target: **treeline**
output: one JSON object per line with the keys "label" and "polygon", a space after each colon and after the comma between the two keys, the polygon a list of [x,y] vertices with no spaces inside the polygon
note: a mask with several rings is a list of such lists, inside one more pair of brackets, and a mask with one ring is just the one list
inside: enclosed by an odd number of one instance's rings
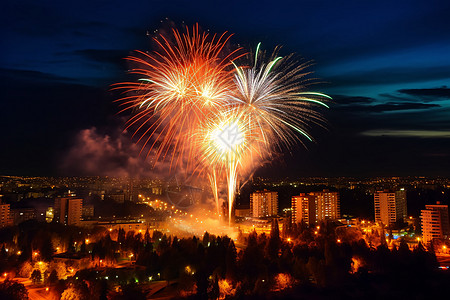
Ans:
{"label": "treeline", "polygon": [[[147,231],[145,234],[119,233],[117,241],[111,241],[108,236],[102,241],[104,249],[119,249],[131,252],[136,259],[136,264],[144,268],[128,281],[118,279],[124,287],[131,283],[145,281],[149,278],[165,280],[169,283],[176,282],[178,288],[185,297],[214,299],[218,297],[238,298],[259,297],[288,297],[308,293],[325,298],[336,292],[351,298],[370,297],[376,295],[387,297],[390,293],[426,297],[427,293],[440,292],[434,288],[444,284],[448,276],[440,271],[434,254],[426,251],[422,245],[411,251],[406,243],[402,241],[390,250],[385,242],[377,247],[371,247],[362,239],[357,240],[353,239],[340,240],[336,234],[336,227],[333,223],[323,224],[319,227],[296,226],[280,234],[276,220],[270,235],[251,233],[245,240],[245,249],[237,249],[233,240],[228,237],[217,237],[207,233],[200,239],[196,237],[179,239],[175,236],[171,237],[155,231],[151,237]],[[227,291],[222,287],[224,280],[231,287]],[[434,287],[431,291],[426,287]]]}
{"label": "treeline", "polygon": [[[95,261],[109,261],[110,268],[100,265],[95,268],[80,270],[64,281],[50,276],[44,281],[51,286],[51,292],[55,299],[68,299],[75,294],[80,299],[145,299],[147,292],[145,287],[151,282],[165,280],[168,288],[176,289],[179,298],[211,299],[272,298],[357,299],[403,298],[425,299],[446,293],[449,278],[448,271],[440,270],[434,253],[425,250],[421,243],[411,251],[405,241],[401,241],[390,249],[385,241],[376,247],[367,244],[365,240],[356,235],[343,235],[336,224],[329,222],[310,228],[304,224],[286,226],[281,234],[276,220],[269,235],[252,232],[246,237],[238,237],[240,248],[236,247],[234,240],[226,236],[220,237],[205,233],[203,237],[180,238],[166,235],[158,231],[137,233],[130,231],[126,233],[123,229],[112,233],[108,231],[94,241],[75,246],[73,241],[69,241],[69,251],[90,256]],[[113,265],[125,257],[134,263],[134,267],[118,269]]]}

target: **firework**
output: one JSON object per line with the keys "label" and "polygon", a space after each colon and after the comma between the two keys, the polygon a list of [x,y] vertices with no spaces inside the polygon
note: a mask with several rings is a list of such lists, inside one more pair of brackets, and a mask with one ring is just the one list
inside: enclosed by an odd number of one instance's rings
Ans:
{"label": "firework", "polygon": [[235,109],[228,109],[206,122],[204,127],[199,132],[199,146],[202,154],[201,163],[209,168],[209,177],[211,185],[216,201],[218,213],[220,215],[220,208],[218,203],[217,190],[217,174],[225,174],[226,176],[228,195],[228,208],[229,222],[231,225],[231,218],[237,184],[238,174],[246,169],[246,163],[250,162],[252,157],[257,149],[254,146],[258,144],[252,134],[254,130],[250,130],[247,123],[243,122],[242,113]]}
{"label": "firework", "polygon": [[143,145],[142,150],[149,144],[149,152],[156,149],[156,160],[169,157],[172,165],[178,165],[184,157],[193,166],[193,170],[208,177],[216,204],[217,212],[220,216],[218,184],[222,179],[227,181],[229,223],[231,218],[238,177],[255,169],[255,165],[285,147],[290,147],[303,138],[312,141],[309,129],[313,123],[323,126],[325,121],[316,110],[317,106],[329,107],[322,101],[331,98],[326,95],[305,90],[312,83],[305,78],[311,73],[305,70],[311,64],[295,62],[292,55],[283,58],[277,55],[277,49],[267,60],[259,45],[250,63],[239,64],[240,57],[239,50],[227,51],[225,47],[231,35],[225,33],[219,36],[200,32],[197,24],[191,31],[186,27],[183,33],[173,29],[170,36],[161,35],[153,39],[159,49],[150,54],[138,51],[136,56],[126,58],[137,66],[130,71],[140,76],[138,81],[119,84],[116,88],[124,89],[127,95],[119,100],[126,110],[132,110],[133,114],[126,127],[137,126],[134,134]]}
{"label": "firework", "polygon": [[305,78],[311,73],[306,71],[309,62],[298,64],[291,55],[284,58],[277,56],[277,49],[269,59],[265,61],[265,55],[260,50],[260,44],[258,44],[254,57],[252,66],[237,66],[235,62],[234,89],[230,96],[230,100],[226,117],[216,124],[209,134],[210,138],[206,135],[209,145],[204,152],[205,157],[212,166],[219,165],[222,169],[224,163],[228,189],[229,222],[231,223],[231,215],[237,184],[238,175],[248,168],[254,168],[255,164],[284,146],[290,147],[297,141],[302,142],[301,135],[312,142],[312,138],[308,131],[310,124],[316,124],[323,125],[325,121],[322,117],[314,108],[318,106],[328,107],[322,100],[331,98],[324,94],[305,91],[309,83]]}
{"label": "firework", "polygon": [[321,115],[313,108],[318,105],[329,108],[322,100],[331,98],[324,94],[304,91],[311,82],[304,78],[312,72],[305,71],[311,64],[307,62],[298,64],[291,55],[284,58],[277,55],[276,49],[268,61],[264,59],[265,55],[260,50],[260,44],[258,44],[254,57],[252,66],[235,66],[236,71],[234,76],[235,92],[232,97],[236,106],[241,112],[245,122],[249,124],[249,128],[258,131],[251,134],[260,136],[261,143],[258,147],[264,147],[266,153],[270,154],[275,145],[279,150],[283,146],[290,147],[297,141],[302,142],[301,136],[311,141],[313,140],[308,131],[312,123],[322,125],[326,122]]}
{"label": "firework", "polygon": [[170,36],[160,35],[154,38],[154,42],[159,49],[150,54],[137,51],[135,56],[125,58],[137,66],[129,72],[140,76],[138,82],[127,82],[117,85],[116,89],[124,89],[127,95],[119,100],[124,108],[120,111],[133,110],[133,116],[128,120],[127,129],[132,126],[138,127],[132,136],[137,136],[137,142],[142,144],[142,151],[149,145],[147,156],[154,148],[156,152],[156,161],[161,160],[168,156],[171,162],[171,166],[179,164],[183,158],[187,157],[189,162],[196,151],[190,146],[189,139],[207,116],[216,114],[225,105],[232,84],[229,67],[231,60],[236,58],[238,50],[227,53],[224,48],[231,35],[225,33],[219,36],[201,32],[196,24],[191,30],[186,27],[184,32],[173,29]]}

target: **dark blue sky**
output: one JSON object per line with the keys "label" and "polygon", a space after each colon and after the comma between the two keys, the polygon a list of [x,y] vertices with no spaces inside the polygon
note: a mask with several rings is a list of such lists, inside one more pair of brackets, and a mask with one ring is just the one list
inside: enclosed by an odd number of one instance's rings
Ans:
{"label": "dark blue sky", "polygon": [[[314,62],[315,76],[325,83],[313,87],[334,97],[335,102],[326,114],[329,121],[329,130],[316,132],[317,143],[295,148],[281,160],[259,171],[260,175],[273,174],[273,169],[281,170],[279,176],[338,175],[437,175],[450,176],[450,34],[450,1],[161,1],[26,1],[4,2],[0,8],[1,44],[0,69],[0,124],[2,131],[0,146],[0,174],[95,174],[97,157],[105,155],[97,169],[99,174],[114,174],[125,159],[113,153],[124,151],[126,139],[119,134],[124,120],[116,115],[117,107],[111,101],[117,96],[108,91],[109,85],[125,78],[126,64],[121,59],[135,49],[147,50],[150,46],[149,34],[159,28],[166,17],[180,25],[183,20],[190,25],[197,21],[204,28],[216,32],[228,31],[234,34],[231,42],[253,48],[260,40],[268,51],[278,44],[283,45],[282,53],[295,52]],[[106,154],[87,146],[100,141],[101,147],[121,148]],[[73,167],[83,158],[92,160],[94,166],[88,170]],[[85,152],[79,157],[69,156],[80,148]],[[107,161],[114,161],[113,166],[103,169]]]}

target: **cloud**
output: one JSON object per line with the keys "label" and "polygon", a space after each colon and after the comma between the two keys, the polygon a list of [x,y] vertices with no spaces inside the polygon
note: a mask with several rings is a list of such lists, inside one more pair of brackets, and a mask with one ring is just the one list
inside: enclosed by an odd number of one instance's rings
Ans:
{"label": "cloud", "polygon": [[378,95],[384,98],[387,98],[394,101],[405,101],[409,102],[414,100],[408,97],[397,96],[397,95],[387,93],[383,93]]}
{"label": "cloud", "polygon": [[354,96],[336,95],[332,95],[333,100],[338,104],[341,105],[356,104],[354,103],[363,104],[369,104],[375,101],[375,99],[373,98],[362,96]]}
{"label": "cloud", "polygon": [[[401,66],[391,67],[373,70],[361,70],[348,72],[344,72],[335,76],[325,76],[327,80],[337,87],[342,86],[348,87],[349,86],[374,85],[387,84],[389,85],[397,83],[409,83],[426,81],[448,79],[449,77],[449,65],[441,65],[443,66],[425,67],[405,67]],[[334,69],[333,72],[337,72]]]}
{"label": "cloud", "polygon": [[157,177],[161,178],[165,175],[170,175],[171,171],[168,163],[158,163],[154,166],[151,165],[151,154],[147,160],[145,154],[140,155],[141,148],[130,140],[126,134],[121,133],[118,129],[111,134],[103,134],[95,127],[82,130],[77,134],[74,144],[67,154],[63,159],[61,167],[62,172],[66,174],[111,176],[122,177]]}
{"label": "cloud", "polygon": [[450,138],[450,131],[426,130],[403,130],[381,129],[373,129],[375,130],[370,130],[362,132],[361,135],[375,137],[379,136],[394,137],[407,137],[428,138],[446,138],[444,139]]}
{"label": "cloud", "polygon": [[418,110],[429,109],[433,108],[440,107],[440,105],[434,104],[430,104],[410,102],[405,102],[401,103],[397,102],[387,102],[387,103],[372,105],[366,105],[358,104],[343,106],[338,110],[344,110],[348,112],[364,112],[379,113],[396,111],[413,110]]}
{"label": "cloud", "polygon": [[127,50],[117,50],[109,49],[111,50],[95,49],[85,49],[83,50],[78,50],[74,51],[75,54],[83,57],[89,60],[90,60],[102,63],[106,63],[119,64],[124,61],[123,58],[127,56],[130,52]]}
{"label": "cloud", "polygon": [[413,102],[400,103],[396,102],[387,102],[389,103],[374,105],[375,106],[370,106],[370,111],[375,112],[384,112],[391,111],[408,110],[429,109],[431,108],[440,107],[440,105],[434,104],[415,103]]}
{"label": "cloud", "polygon": [[407,95],[420,97],[427,100],[432,101],[450,99],[450,88],[447,88],[447,86],[443,86],[439,88],[414,89],[401,89],[397,91],[400,93],[405,94]]}
{"label": "cloud", "polygon": [[59,76],[47,73],[32,70],[14,69],[0,68],[0,78],[4,78],[4,80],[13,81],[20,83],[23,87],[23,82],[26,82],[28,84],[44,83],[52,82],[50,83],[59,82],[75,82],[75,80],[67,77]]}

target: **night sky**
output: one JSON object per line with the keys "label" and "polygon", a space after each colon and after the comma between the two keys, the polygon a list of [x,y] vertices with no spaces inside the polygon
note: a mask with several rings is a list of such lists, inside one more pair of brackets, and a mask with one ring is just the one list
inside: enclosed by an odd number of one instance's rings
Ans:
{"label": "night sky", "polygon": [[327,130],[314,129],[316,141],[284,152],[284,157],[261,169],[255,174],[274,177],[317,176],[403,176],[407,175],[450,176],[450,1],[319,1],[143,1],[68,1],[2,1],[0,12],[1,37],[0,76],[0,175],[151,175],[142,157],[136,157],[137,148],[130,140],[129,134],[122,132],[127,115],[116,115],[118,108],[113,101],[118,95],[110,91],[110,85],[126,79],[127,64],[121,59],[136,49],[151,50],[150,35],[163,24],[169,22],[192,24],[198,22],[202,28],[221,33],[227,31],[234,33],[232,43],[253,49],[259,41],[268,51],[279,44],[283,46],[281,54],[297,53],[308,60],[314,60],[314,76],[321,80],[313,89],[328,94],[335,98],[330,110],[323,112],[329,122]]}

